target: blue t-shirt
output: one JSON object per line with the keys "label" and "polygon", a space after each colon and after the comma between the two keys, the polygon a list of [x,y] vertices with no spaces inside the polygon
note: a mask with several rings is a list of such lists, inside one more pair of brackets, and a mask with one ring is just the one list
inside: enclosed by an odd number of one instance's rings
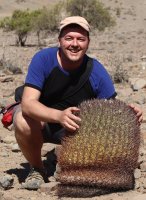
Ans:
{"label": "blue t-shirt", "polygon": [[[67,76],[70,76],[69,72],[65,71],[59,64],[57,58],[57,54],[58,48],[56,47],[54,48],[47,48],[40,51],[35,54],[29,66],[28,72],[26,77],[25,84],[26,85],[30,87],[40,90],[38,91],[42,91],[45,82],[51,73],[54,68],[57,67]],[[115,90],[111,79],[108,73],[101,63],[99,62],[95,59],[93,59],[93,66],[89,79],[91,85],[96,97],[100,99],[104,98],[108,99],[112,97],[116,95]]]}

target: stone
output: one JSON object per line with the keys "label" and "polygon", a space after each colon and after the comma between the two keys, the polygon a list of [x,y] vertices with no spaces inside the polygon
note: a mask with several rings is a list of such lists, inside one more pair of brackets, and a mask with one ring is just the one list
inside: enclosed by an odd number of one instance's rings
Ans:
{"label": "stone", "polygon": [[146,172],[146,162],[142,162],[144,163],[140,164],[140,168],[142,172]]}
{"label": "stone", "polygon": [[0,82],[10,82],[14,81],[14,78],[12,76],[8,77],[10,76],[6,77],[0,77]]}
{"label": "stone", "polygon": [[51,182],[56,182],[56,178],[54,176],[50,176],[48,180]]}
{"label": "stone", "polygon": [[144,178],[143,185],[144,189],[146,189],[146,178]]}
{"label": "stone", "polygon": [[13,184],[14,179],[13,178],[12,176],[6,174],[6,175],[0,177],[0,187],[6,189],[10,188]]}
{"label": "stone", "polygon": [[2,152],[1,155],[3,157],[9,157],[9,154],[6,152]]}
{"label": "stone", "polygon": [[146,87],[146,80],[139,78],[141,79],[136,80],[134,84],[132,86],[133,90],[136,91],[137,91],[145,87]]}
{"label": "stone", "polygon": [[3,140],[3,142],[7,144],[16,143],[16,140],[14,136],[8,136],[10,135],[6,136]]}
{"label": "stone", "polygon": [[141,173],[140,169],[135,169],[134,174],[135,179],[137,179],[141,177]]}
{"label": "stone", "polygon": [[141,184],[142,183],[138,180],[136,180],[135,183],[135,189],[136,189],[140,188]]}
{"label": "stone", "polygon": [[55,150],[56,144],[48,143],[44,143],[42,148],[41,153],[42,156],[46,156],[48,152],[52,151],[54,148]]}
{"label": "stone", "polygon": [[20,152],[20,148],[19,148],[18,144],[13,144],[12,147],[12,152]]}
{"label": "stone", "polygon": [[48,194],[53,191],[57,189],[56,188],[58,184],[58,182],[48,182],[50,183],[45,183],[41,185],[39,190],[41,191],[39,192],[43,192]]}

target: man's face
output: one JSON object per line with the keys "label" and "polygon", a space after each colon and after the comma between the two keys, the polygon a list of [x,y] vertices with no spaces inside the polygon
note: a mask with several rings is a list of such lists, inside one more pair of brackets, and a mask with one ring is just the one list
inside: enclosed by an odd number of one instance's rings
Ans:
{"label": "man's face", "polygon": [[86,52],[88,48],[89,42],[89,38],[87,34],[87,31],[80,27],[66,27],[63,31],[61,35],[61,37],[59,37],[59,41],[61,49],[62,49],[61,53],[63,54],[63,59],[65,59],[72,62],[78,62],[82,61],[83,57]]}

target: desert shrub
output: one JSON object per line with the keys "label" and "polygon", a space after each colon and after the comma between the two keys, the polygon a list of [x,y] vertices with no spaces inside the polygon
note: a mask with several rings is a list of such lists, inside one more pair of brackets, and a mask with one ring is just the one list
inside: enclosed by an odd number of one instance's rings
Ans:
{"label": "desert shrub", "polygon": [[33,17],[32,20],[32,26],[35,31],[47,30],[51,32],[53,32],[57,30],[58,26],[59,15],[58,14],[58,13],[54,10],[58,8],[56,7],[48,9],[44,7],[44,8],[39,10],[39,15]]}
{"label": "desert shrub", "polygon": [[24,46],[27,38],[28,33],[31,29],[30,23],[31,15],[29,11],[23,11],[18,10],[14,11],[14,12],[12,16],[11,25],[12,25],[12,29],[15,30],[18,37],[18,44],[21,44],[19,45]]}
{"label": "desert shrub", "polygon": [[129,76],[129,74],[128,69],[126,65],[128,64],[126,63],[131,61],[130,60],[133,59],[129,57],[129,60],[128,59],[128,54],[127,56],[123,55],[118,55],[120,54],[116,55],[115,55],[111,57],[112,56],[107,56],[108,65],[109,69],[109,72],[114,83],[124,83],[128,82]]}
{"label": "desert shrub", "polygon": [[12,15],[12,17],[7,17],[2,20],[0,24],[0,27],[5,29],[7,31],[15,31],[15,32],[17,36],[17,44],[21,44],[19,45],[24,46],[27,38],[28,33],[31,31],[31,22],[30,24],[31,18],[31,14],[29,10],[23,11],[19,10],[15,10]]}
{"label": "desert shrub", "polygon": [[25,45],[28,34],[32,31],[37,33],[38,39],[38,44],[40,44],[40,32],[45,30],[49,32],[50,33],[56,32],[58,29],[58,24],[60,20],[66,16],[75,15],[77,15],[85,17],[89,22],[93,28],[96,28],[100,30],[104,30],[106,28],[104,27],[109,27],[113,25],[115,23],[108,9],[104,7],[104,5],[96,0],[65,0],[58,3],[57,2],[54,6],[47,8],[43,8],[36,10],[32,11],[28,10],[29,9],[23,11],[19,10],[15,10],[12,15],[12,17],[5,17],[4,19],[0,21],[0,28],[2,28],[7,31],[14,31],[17,36],[17,44],[23,46]]}
{"label": "desert shrub", "polygon": [[11,30],[11,24],[10,26],[11,22],[11,18],[10,17],[6,17],[0,21],[0,28],[4,28],[5,31],[7,31]]}
{"label": "desert shrub", "polygon": [[115,22],[108,10],[102,3],[96,0],[89,0],[91,1],[85,0],[67,0],[66,8],[67,12],[71,15],[75,15],[82,16],[86,18],[93,28],[97,28],[99,30],[103,30],[107,27],[113,26],[115,23]]}
{"label": "desert shrub", "polygon": [[118,67],[117,65],[112,75],[112,80],[113,78],[114,83],[121,83],[128,82],[128,78],[129,78],[127,71],[128,70],[126,70],[121,66],[118,65]]}
{"label": "desert shrub", "polygon": [[121,8],[117,7],[116,10],[116,14],[119,18],[121,14]]}
{"label": "desert shrub", "polygon": [[12,73],[13,74],[22,74],[23,73],[21,68],[16,66],[15,65],[12,60],[7,59],[9,60],[7,60],[4,53],[3,53],[2,57],[0,59],[0,70],[4,71],[8,71]]}
{"label": "desert shrub", "polygon": [[45,7],[37,11],[40,13],[38,15],[34,15],[32,18],[31,22],[32,28],[33,31],[37,33],[38,39],[38,44],[40,44],[40,32],[43,31],[48,31],[49,33],[56,32],[58,29],[58,23],[60,19],[61,12],[62,6],[63,4],[59,2],[60,3],[55,4],[55,6],[48,8],[49,9],[45,8]]}
{"label": "desert shrub", "polygon": [[57,31],[58,27],[58,22],[60,19],[61,7],[62,9],[63,5],[60,1],[59,3],[55,4],[55,6],[48,8],[44,8],[32,11],[28,10],[23,11],[19,10],[15,10],[12,15],[12,17],[6,17],[2,20],[0,22],[0,28],[2,28],[6,31],[15,31],[15,32],[17,36],[17,44],[23,46],[25,45],[27,37],[29,32],[33,31],[37,33],[38,39],[39,41],[39,36],[41,31],[47,30],[49,32],[53,32]]}

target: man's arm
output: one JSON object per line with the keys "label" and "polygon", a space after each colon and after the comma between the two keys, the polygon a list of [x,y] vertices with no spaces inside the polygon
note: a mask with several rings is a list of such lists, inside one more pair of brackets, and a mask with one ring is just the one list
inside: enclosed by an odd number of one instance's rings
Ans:
{"label": "man's arm", "polygon": [[40,104],[39,100],[41,93],[39,90],[29,87],[25,86],[22,98],[22,113],[38,121],[48,122],[53,123],[59,123],[65,128],[70,131],[74,131],[79,128],[79,125],[78,125],[81,120],[81,119],[72,113],[79,112],[79,109],[76,107],[72,107],[68,108],[63,111],[47,107],[41,103]]}

